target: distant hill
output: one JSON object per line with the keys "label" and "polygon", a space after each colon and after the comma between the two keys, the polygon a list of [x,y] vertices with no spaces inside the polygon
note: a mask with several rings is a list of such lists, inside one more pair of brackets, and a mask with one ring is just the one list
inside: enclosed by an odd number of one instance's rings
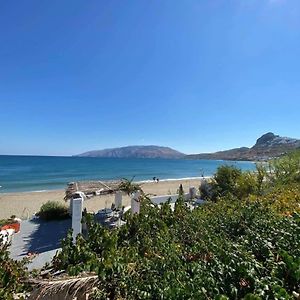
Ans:
{"label": "distant hill", "polygon": [[249,148],[245,147],[240,147],[242,148],[236,148],[228,150],[211,153],[207,153],[195,154],[187,155],[186,158],[191,159],[198,159],[217,160],[249,160],[245,158],[249,152]]}
{"label": "distant hill", "polygon": [[155,146],[130,146],[124,147],[90,151],[75,156],[84,157],[95,157],[118,158],[153,158],[176,159],[184,158],[191,159],[227,160],[244,160],[248,161],[267,160],[271,158],[280,156],[288,152],[296,149],[300,149],[300,140],[295,138],[281,137],[271,132],[268,132],[257,139],[257,140],[254,146],[250,148],[246,147],[237,148],[213,153],[206,153],[186,155],[169,147]]}
{"label": "distant hill", "polygon": [[154,146],[131,146],[116,148],[100,150],[96,150],[83,153],[75,156],[84,157],[89,157],[122,158],[156,158],[175,159],[184,158],[186,155],[182,153],[168,147]]}
{"label": "distant hill", "polygon": [[186,158],[193,159],[200,159],[223,160],[246,160],[251,161],[262,160],[266,160],[271,158],[280,156],[288,152],[296,149],[300,149],[300,140],[295,138],[281,137],[271,132],[268,132],[257,139],[257,140],[254,146],[250,148],[244,147],[238,148],[212,153],[207,153],[187,155]]}

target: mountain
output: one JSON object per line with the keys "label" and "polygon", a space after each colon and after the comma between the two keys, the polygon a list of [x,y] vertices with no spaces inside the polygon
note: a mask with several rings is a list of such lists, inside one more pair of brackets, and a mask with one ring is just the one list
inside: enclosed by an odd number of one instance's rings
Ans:
{"label": "mountain", "polygon": [[217,160],[248,160],[244,158],[246,157],[249,151],[249,148],[245,147],[240,147],[242,148],[236,148],[228,150],[216,152],[214,153],[207,153],[195,154],[187,155],[186,158],[191,159],[198,159]]}
{"label": "mountain", "polygon": [[116,158],[158,158],[173,159],[184,158],[185,154],[182,153],[168,147],[154,146],[131,146],[116,148],[100,150],[96,150],[83,153],[75,156],[84,157],[95,157]]}
{"label": "mountain", "polygon": [[118,158],[154,158],[177,159],[181,158],[194,159],[225,160],[244,160],[251,161],[266,160],[271,158],[280,156],[290,151],[300,148],[300,140],[294,138],[282,137],[271,132],[268,132],[257,139],[255,145],[250,148],[246,147],[237,148],[213,153],[206,153],[186,155],[168,147],[154,146],[130,146],[124,147],[90,151],[75,156],[82,157],[95,157]]}
{"label": "mountain", "polygon": [[271,132],[268,132],[257,139],[257,140],[254,146],[250,148],[244,147],[238,148],[212,153],[207,153],[187,155],[186,158],[193,159],[230,160],[244,160],[253,161],[262,160],[266,160],[271,158],[280,156],[288,152],[296,149],[300,149],[300,140],[295,138],[281,137]]}

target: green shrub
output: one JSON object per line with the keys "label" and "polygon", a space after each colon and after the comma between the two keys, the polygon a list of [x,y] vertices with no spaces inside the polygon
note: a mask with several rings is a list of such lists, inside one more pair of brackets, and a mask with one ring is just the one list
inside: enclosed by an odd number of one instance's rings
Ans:
{"label": "green shrub", "polygon": [[20,261],[14,261],[9,257],[9,253],[7,249],[8,245],[2,246],[2,240],[0,236],[0,299],[10,300],[15,299],[13,296],[14,293],[24,292],[28,287],[24,283],[24,279],[26,279],[28,275],[25,266],[26,260]]}
{"label": "green shrub", "polygon": [[266,166],[268,178],[271,184],[276,185],[284,185],[294,183],[300,183],[300,150],[292,152],[277,159],[271,160],[267,166]]}
{"label": "green shrub", "polygon": [[214,179],[216,182],[219,189],[220,194],[229,193],[235,192],[234,191],[237,179],[242,175],[242,171],[236,167],[232,166],[223,165],[218,168],[216,174],[214,175]]}
{"label": "green shrub", "polygon": [[239,199],[244,199],[250,195],[252,194],[256,195],[260,193],[260,183],[259,181],[260,179],[257,173],[256,174],[252,172],[244,172],[237,178],[234,193]]}
{"label": "green shrub", "polygon": [[[86,239],[79,235],[74,245],[71,234],[63,241],[62,250],[54,260],[54,269],[66,269],[69,275],[77,275],[83,272],[96,272],[99,276],[98,290],[93,299],[228,299],[278,299],[292,299],[293,292],[298,292],[300,281],[299,273],[300,267],[300,217],[296,214],[288,217],[277,214],[259,202],[237,201],[229,201],[222,200],[190,211],[181,200],[177,203],[174,212],[167,203],[158,208],[145,201],[139,215],[128,216],[127,223],[120,228],[111,231],[98,224],[88,221],[89,233]],[[285,294],[285,298],[279,296]]]}
{"label": "green shrub", "polygon": [[243,172],[239,169],[234,166],[223,165],[219,167],[216,173],[213,177],[211,182],[200,186],[200,192],[203,198],[206,199],[215,201],[224,198],[229,198],[227,199],[235,198],[241,200],[245,199],[251,195],[261,195],[264,187],[265,169],[260,165],[257,166],[257,172]]}
{"label": "green shrub", "polygon": [[69,215],[67,206],[57,201],[49,201],[47,202],[41,206],[40,210],[37,214],[41,219],[48,220],[59,220],[69,218]]}
{"label": "green shrub", "polygon": [[211,186],[211,200],[216,201],[223,197],[231,198],[231,197],[236,195],[236,191],[237,181],[242,175],[242,171],[234,166],[223,165],[219,167],[218,167],[217,171],[213,177],[212,179]]}

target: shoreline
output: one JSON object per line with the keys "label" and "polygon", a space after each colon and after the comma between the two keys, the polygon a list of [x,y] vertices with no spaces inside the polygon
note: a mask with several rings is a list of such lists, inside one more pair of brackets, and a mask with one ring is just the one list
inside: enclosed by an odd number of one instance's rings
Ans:
{"label": "shoreline", "polygon": [[[18,194],[35,193],[52,192],[58,192],[66,189],[67,183],[66,183],[64,188],[45,189],[41,190],[20,191],[13,191],[5,192],[1,192],[1,187],[0,190],[0,198],[2,194],[3,195]],[[208,179],[212,177],[213,176],[196,176],[194,177],[189,177],[175,178],[159,179],[159,182],[166,182],[190,180],[195,180]],[[140,184],[149,183],[154,183],[154,181],[150,179],[146,180],[142,180],[134,181],[132,182]],[[111,180],[104,180],[98,179],[105,183],[108,182],[113,181]],[[82,180],[82,182],[86,181],[90,181],[88,180]],[[90,180],[93,181],[98,181],[96,180]]]}
{"label": "shoreline", "polygon": [[[22,219],[30,219],[34,213],[38,212],[42,204],[46,203],[48,201],[58,201],[62,203],[69,204],[64,199],[65,193],[65,189],[57,189],[55,190],[22,192],[0,193],[0,219],[9,218],[12,214]],[[194,177],[192,178],[166,180],[160,180],[159,182],[149,181],[148,182],[136,181],[134,182],[142,184],[142,188],[146,194],[157,195],[161,195],[176,194],[180,184],[182,184],[185,191],[188,191],[190,186],[194,186],[198,188],[203,177]],[[96,212],[101,209],[106,207],[110,207],[114,200],[114,194],[108,194],[94,197],[84,201],[84,207],[90,212]],[[130,205],[130,197],[124,194],[123,199],[123,205],[127,206]]]}

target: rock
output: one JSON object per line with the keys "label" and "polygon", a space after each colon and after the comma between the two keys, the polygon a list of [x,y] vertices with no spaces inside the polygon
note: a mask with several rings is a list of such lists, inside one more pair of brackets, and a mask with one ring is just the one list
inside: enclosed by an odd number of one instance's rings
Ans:
{"label": "rock", "polygon": [[269,132],[263,135],[259,138],[257,139],[256,143],[253,147],[253,148],[255,147],[259,147],[264,146],[269,142],[273,140],[277,137],[279,137],[277,134],[277,136],[273,133],[271,132]]}

